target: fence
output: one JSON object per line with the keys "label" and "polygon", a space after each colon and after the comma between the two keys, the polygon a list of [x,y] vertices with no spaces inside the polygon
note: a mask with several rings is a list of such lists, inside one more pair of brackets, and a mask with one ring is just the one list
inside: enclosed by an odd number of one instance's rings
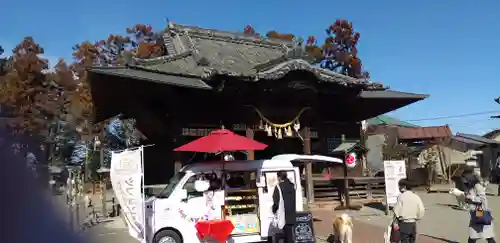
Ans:
{"label": "fence", "polygon": [[[351,200],[382,200],[385,196],[385,182],[383,177],[348,177],[349,195]],[[343,194],[344,182],[344,178],[338,179],[334,179],[314,178],[314,193],[316,201],[340,201]]]}

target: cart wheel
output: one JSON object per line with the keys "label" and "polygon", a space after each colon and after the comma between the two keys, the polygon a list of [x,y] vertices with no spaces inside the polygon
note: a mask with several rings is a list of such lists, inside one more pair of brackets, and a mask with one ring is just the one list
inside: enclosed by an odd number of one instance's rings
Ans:
{"label": "cart wheel", "polygon": [[168,230],[163,230],[157,233],[154,238],[153,241],[153,243],[182,243],[182,239],[180,235],[176,232],[172,230],[170,230],[166,229]]}

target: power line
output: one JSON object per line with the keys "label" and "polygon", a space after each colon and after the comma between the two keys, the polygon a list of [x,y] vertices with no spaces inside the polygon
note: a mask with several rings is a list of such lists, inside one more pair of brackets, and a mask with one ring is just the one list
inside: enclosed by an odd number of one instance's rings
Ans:
{"label": "power line", "polygon": [[491,126],[491,121],[493,121],[496,119],[484,119],[480,120],[474,120],[466,122],[460,122],[456,123],[454,122],[450,124],[446,124],[454,128],[459,127],[478,127]]}
{"label": "power line", "polygon": [[468,113],[464,114],[447,116],[437,117],[424,118],[420,119],[416,119],[406,120],[407,121],[413,122],[417,121],[421,121],[438,120],[454,118],[459,118],[473,116],[482,115],[500,112],[499,110],[495,110],[493,111],[487,111],[472,113]]}

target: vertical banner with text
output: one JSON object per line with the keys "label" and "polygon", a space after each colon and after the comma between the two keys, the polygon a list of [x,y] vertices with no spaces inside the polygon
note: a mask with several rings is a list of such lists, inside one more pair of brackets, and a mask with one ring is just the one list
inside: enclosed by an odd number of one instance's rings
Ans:
{"label": "vertical banner with text", "polygon": [[122,152],[112,152],[110,174],[111,183],[117,200],[122,207],[123,213],[131,236],[140,241],[145,243],[144,200],[142,193],[143,167],[142,162],[143,148],[141,147],[134,150],[126,150]]}
{"label": "vertical banner with text", "polygon": [[399,180],[406,178],[406,164],[404,160],[392,160],[390,161],[384,161],[385,186],[387,200],[387,204],[391,206],[395,204],[400,193],[399,186]]}

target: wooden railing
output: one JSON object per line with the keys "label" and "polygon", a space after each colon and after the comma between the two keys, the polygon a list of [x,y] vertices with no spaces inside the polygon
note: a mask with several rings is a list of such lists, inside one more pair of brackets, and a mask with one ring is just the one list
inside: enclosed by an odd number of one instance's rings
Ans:
{"label": "wooden railing", "polygon": [[[380,200],[384,198],[385,194],[385,183],[383,177],[350,177],[349,180],[349,195],[351,200],[359,200],[363,199],[372,200]],[[314,184],[314,189],[315,201],[340,201],[341,197],[340,196],[343,192],[344,178],[329,180],[324,178],[318,177],[313,178]]]}

